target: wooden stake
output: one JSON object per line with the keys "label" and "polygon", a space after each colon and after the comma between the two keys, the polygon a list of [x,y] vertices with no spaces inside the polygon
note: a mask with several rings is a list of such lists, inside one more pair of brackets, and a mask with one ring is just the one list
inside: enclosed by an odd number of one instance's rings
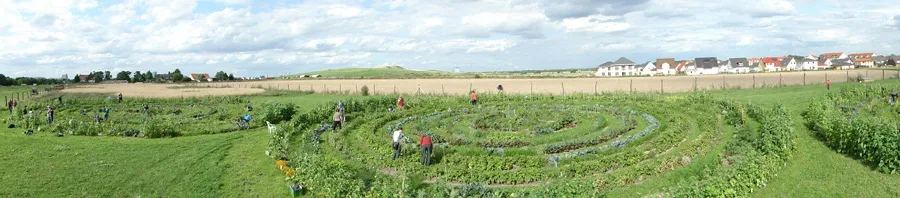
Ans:
{"label": "wooden stake", "polygon": [[633,79],[630,79],[629,93],[633,93]]}

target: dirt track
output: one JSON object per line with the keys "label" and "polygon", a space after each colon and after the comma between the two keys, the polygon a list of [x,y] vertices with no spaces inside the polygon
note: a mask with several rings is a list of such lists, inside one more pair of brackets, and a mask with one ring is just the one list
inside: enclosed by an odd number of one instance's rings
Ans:
{"label": "dirt track", "polygon": [[72,87],[62,90],[65,93],[109,93],[114,94],[121,93],[128,97],[143,97],[170,98],[200,96],[235,95],[260,93],[264,91],[263,89],[253,88],[198,88],[178,87],[185,85],[163,84],[100,84],[98,85],[88,85]]}
{"label": "dirt track", "polygon": [[857,76],[867,76],[876,80],[896,78],[900,75],[900,71],[864,70],[851,70],[849,71],[820,71],[714,75],[684,76],[601,78],[516,79],[413,79],[359,80],[299,80],[214,83],[213,86],[236,87],[258,87],[276,89],[305,90],[313,90],[317,92],[347,92],[358,93],[359,88],[365,85],[369,87],[370,93],[385,94],[401,93],[408,94],[422,93],[429,94],[465,94],[471,89],[479,92],[494,91],[498,84],[502,84],[507,93],[545,93],[560,94],[564,93],[627,92],[631,89],[635,92],[680,92],[697,90],[709,90],[727,88],[753,88],[810,84],[820,84],[824,86],[826,78],[835,83],[848,81],[848,77],[855,80]]}

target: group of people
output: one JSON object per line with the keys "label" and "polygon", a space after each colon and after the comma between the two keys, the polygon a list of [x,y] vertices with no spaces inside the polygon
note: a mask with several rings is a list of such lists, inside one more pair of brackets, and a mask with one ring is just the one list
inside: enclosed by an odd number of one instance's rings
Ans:
{"label": "group of people", "polygon": [[[433,144],[431,139],[428,135],[422,134],[420,137],[419,145],[421,149],[420,156],[420,163],[426,166],[430,166],[431,162],[431,156],[433,149]],[[392,160],[395,160],[400,157],[402,149],[401,141],[404,137],[403,133],[403,129],[401,126],[392,133],[392,147],[394,151],[393,155]]]}

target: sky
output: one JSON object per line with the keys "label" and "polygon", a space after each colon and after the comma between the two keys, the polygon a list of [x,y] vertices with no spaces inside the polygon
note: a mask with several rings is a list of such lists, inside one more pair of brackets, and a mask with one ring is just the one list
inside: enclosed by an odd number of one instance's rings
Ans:
{"label": "sky", "polygon": [[0,0],[0,73],[12,76],[56,77],[101,70],[166,72],[179,68],[185,73],[214,73],[220,70],[240,76],[278,75],[327,69],[395,65],[417,69],[480,71],[574,68],[589,68],[624,56],[638,63],[666,57],[681,59],[712,56],[718,58],[821,54],[827,52],[873,52],[877,54],[900,54],[900,0],[572,0],[333,0],[311,1],[283,0],[266,1],[250,0],[56,0],[20,1]]}

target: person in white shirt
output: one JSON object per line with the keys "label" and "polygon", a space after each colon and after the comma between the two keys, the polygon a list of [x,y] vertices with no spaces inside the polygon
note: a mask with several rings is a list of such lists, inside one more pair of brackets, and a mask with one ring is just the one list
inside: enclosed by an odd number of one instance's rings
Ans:
{"label": "person in white shirt", "polygon": [[393,150],[394,148],[393,160],[395,160],[400,156],[401,148],[400,140],[403,135],[402,133],[403,129],[401,126],[400,128],[399,128],[393,132],[392,136],[393,140]]}

